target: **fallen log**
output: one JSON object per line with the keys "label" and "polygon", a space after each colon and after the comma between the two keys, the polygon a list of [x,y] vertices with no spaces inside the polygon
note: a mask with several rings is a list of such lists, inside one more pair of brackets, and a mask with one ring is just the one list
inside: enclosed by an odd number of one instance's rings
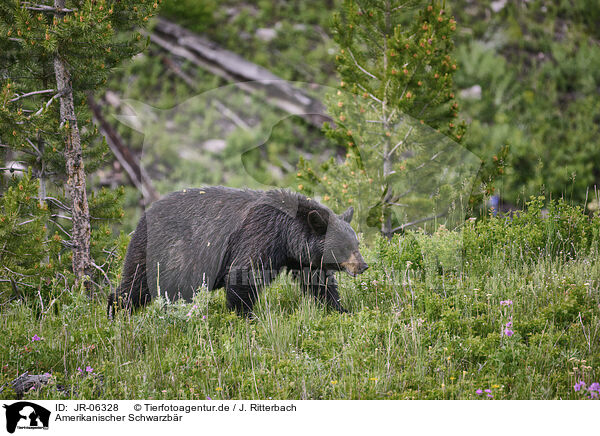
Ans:
{"label": "fallen log", "polygon": [[323,123],[333,121],[328,115],[321,101],[312,97],[302,89],[277,76],[265,68],[257,65],[228,50],[222,48],[215,43],[163,18],[159,17],[153,31],[149,36],[152,42],[172,55],[188,60],[195,65],[208,71],[232,83],[247,92],[261,95],[268,103],[293,115],[299,115],[309,123],[320,129]]}
{"label": "fallen log", "polygon": [[24,372],[11,382],[5,384],[4,386],[0,387],[0,394],[4,391],[7,385],[9,385],[15,393],[18,399],[22,398],[24,393],[25,393],[32,389],[38,389],[43,386],[47,384],[50,378],[50,374],[38,375],[29,374],[29,372]]}

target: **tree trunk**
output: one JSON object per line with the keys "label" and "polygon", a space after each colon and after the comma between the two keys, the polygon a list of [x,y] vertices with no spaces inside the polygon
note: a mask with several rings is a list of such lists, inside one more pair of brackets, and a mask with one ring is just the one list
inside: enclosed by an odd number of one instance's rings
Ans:
{"label": "tree trunk", "polygon": [[[384,188],[385,194],[382,200],[382,217],[381,232],[386,238],[391,238],[391,227],[392,229],[391,215],[389,210],[389,200],[392,196],[392,188],[388,179],[392,171],[392,162],[390,152],[391,146],[389,134],[390,127],[388,118],[389,114],[388,103],[387,84],[382,84],[384,91],[382,102],[382,106],[383,136],[384,140],[383,149],[383,168]],[[391,16],[391,5],[388,0],[385,5],[385,24],[386,28],[383,37],[383,61],[384,65],[383,70],[387,72],[388,62],[388,36],[391,32],[390,18]]]}
{"label": "tree trunk", "polygon": [[[67,178],[66,189],[72,203],[72,267],[78,284],[90,267],[90,219],[86,189],[86,182],[80,137],[73,101],[72,82],[68,67],[58,52],[54,58],[54,67],[58,93],[60,93],[60,114],[61,126],[66,127],[65,148],[66,168]],[[65,0],[54,0],[54,8],[59,10],[65,8]],[[61,14],[57,13],[57,18],[62,19]]]}

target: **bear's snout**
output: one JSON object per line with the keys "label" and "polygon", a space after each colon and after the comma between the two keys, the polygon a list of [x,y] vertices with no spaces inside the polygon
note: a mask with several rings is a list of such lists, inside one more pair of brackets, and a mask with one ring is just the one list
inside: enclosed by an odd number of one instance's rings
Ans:
{"label": "bear's snout", "polygon": [[369,265],[365,263],[367,262],[362,261],[364,262],[359,266],[359,270],[358,270],[357,274],[361,274],[369,268]]}
{"label": "bear's snout", "polygon": [[362,256],[358,250],[353,252],[352,252],[347,261],[341,263],[341,265],[346,271],[346,272],[352,276],[355,276],[361,274],[368,269],[368,266],[362,257]]}

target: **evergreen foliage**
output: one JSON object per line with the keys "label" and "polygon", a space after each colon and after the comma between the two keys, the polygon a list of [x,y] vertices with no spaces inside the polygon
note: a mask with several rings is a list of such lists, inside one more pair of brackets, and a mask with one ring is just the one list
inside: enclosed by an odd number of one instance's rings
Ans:
{"label": "evergreen foliage", "polygon": [[0,264],[2,268],[0,275],[0,289],[5,292],[10,291],[20,297],[29,296],[37,299],[37,294],[48,296],[52,288],[52,279],[66,274],[70,264],[70,256],[63,253],[62,244],[63,238],[57,231],[51,234],[48,226],[52,221],[51,213],[46,202],[40,203],[37,199],[39,180],[32,177],[30,169],[20,177],[14,176],[8,180],[7,188],[0,199]]}
{"label": "evergreen foliage", "polygon": [[[324,175],[318,175],[307,162],[301,160],[298,174],[301,189],[318,193],[319,185],[324,187],[323,200],[358,204],[359,225],[363,231],[377,226],[386,237],[401,229],[399,223],[431,221],[446,216],[450,204],[459,198],[459,190],[466,180],[457,180],[457,174],[446,174],[441,170],[452,162],[459,166],[470,157],[458,144],[463,138],[466,127],[458,118],[458,105],[453,88],[453,76],[458,67],[451,55],[453,50],[452,34],[456,29],[456,21],[448,15],[439,2],[431,2],[414,15],[407,12],[415,2],[378,0],[363,2],[348,0],[343,4],[343,13],[333,17],[334,37],[340,48],[336,57],[341,89],[327,103],[336,125],[325,125],[325,133],[336,143],[348,150],[344,165],[340,167],[332,160],[323,165]],[[405,24],[407,15],[413,18]]]}
{"label": "evergreen foliage", "polygon": [[[91,173],[105,163],[108,149],[104,141],[100,140],[87,107],[87,94],[105,85],[109,73],[121,60],[130,58],[144,47],[141,34],[133,31],[135,26],[142,25],[157,11],[159,1],[79,0],[67,1],[62,9],[59,2],[41,1],[35,4],[18,0],[10,0],[0,4],[0,127],[0,151],[5,161],[15,161],[31,170],[21,179],[1,180],[3,217],[10,217],[11,226],[0,236],[0,246],[9,246],[20,223],[32,220],[39,228],[34,232],[18,232],[21,247],[44,246],[52,241],[62,241],[63,250],[73,247],[76,242],[72,240],[72,206],[65,197],[64,185],[68,184],[70,175],[66,172],[65,139],[71,122],[79,125],[85,169]],[[101,264],[114,241],[106,239],[109,221],[123,216],[119,199],[122,193],[103,190],[93,195],[91,200],[92,256],[95,265]],[[11,252],[11,262],[26,269],[38,261],[45,265],[45,279],[49,280],[62,273],[64,262],[52,259],[57,256],[64,260],[67,255],[48,248],[34,250],[30,253],[25,248]],[[58,102],[61,98],[55,78],[55,62],[58,57],[69,68],[76,119],[61,123]],[[0,272],[2,290],[8,282],[27,282],[30,275],[11,269],[3,263]],[[15,207],[10,198],[16,192],[14,186],[22,186],[29,194],[22,205]],[[5,259],[9,252],[1,252],[1,256]],[[37,186],[37,192],[31,192],[33,186]],[[38,229],[44,228],[44,236]]]}

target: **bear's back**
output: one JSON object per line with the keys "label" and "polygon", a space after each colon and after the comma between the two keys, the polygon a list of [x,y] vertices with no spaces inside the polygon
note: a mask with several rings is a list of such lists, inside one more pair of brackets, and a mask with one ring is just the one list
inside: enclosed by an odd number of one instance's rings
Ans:
{"label": "bear's back", "polygon": [[187,299],[203,284],[210,289],[218,287],[230,235],[238,229],[252,203],[256,200],[257,192],[221,187],[208,187],[199,189],[188,189],[171,193],[154,203],[146,213],[147,233],[146,265],[147,269],[147,282],[152,295],[156,296],[159,292],[171,298],[180,296]]}

